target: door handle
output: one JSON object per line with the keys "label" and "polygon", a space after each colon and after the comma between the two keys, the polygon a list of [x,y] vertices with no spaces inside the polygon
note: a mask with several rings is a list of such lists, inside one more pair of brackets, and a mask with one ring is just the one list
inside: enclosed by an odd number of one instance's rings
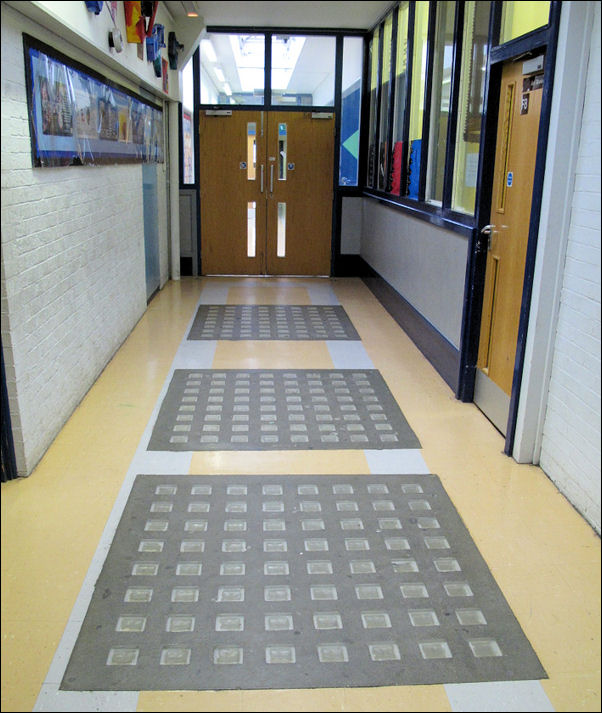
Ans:
{"label": "door handle", "polygon": [[265,165],[261,164],[260,169],[260,192],[263,193],[264,189],[264,166]]}
{"label": "door handle", "polygon": [[488,224],[483,227],[480,232],[484,235],[491,235],[495,227],[496,226],[492,224]]}
{"label": "door handle", "polygon": [[274,166],[273,162],[270,166],[270,194],[273,194],[274,186]]}

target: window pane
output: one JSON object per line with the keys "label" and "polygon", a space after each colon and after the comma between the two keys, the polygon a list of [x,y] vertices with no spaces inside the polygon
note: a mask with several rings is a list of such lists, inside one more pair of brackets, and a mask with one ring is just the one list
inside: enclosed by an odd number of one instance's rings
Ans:
{"label": "window pane", "polygon": [[336,37],[285,35],[273,35],[272,41],[271,77],[272,105],[315,106],[334,106],[335,53],[336,45]]}
{"label": "window pane", "polygon": [[345,37],[343,45],[342,99],[341,106],[341,136],[339,178],[339,185],[358,186],[358,167],[362,80],[363,52],[363,39],[359,37]]}
{"label": "window pane", "polygon": [[503,3],[502,23],[500,37],[500,44],[516,38],[534,30],[547,25],[549,21],[550,1],[536,1],[522,2],[511,1]]}
{"label": "window pane", "polygon": [[424,108],[424,93],[425,85],[428,30],[429,0],[417,0],[415,7],[415,19],[412,76],[410,116],[409,143],[410,144],[408,174],[408,198],[418,199],[421,149],[422,139],[422,127]]}
{"label": "window pane", "polygon": [[470,1],[465,4],[458,114],[451,209],[468,214],[474,214],[478,160],[487,55],[488,32],[491,3]]}
{"label": "window pane", "polygon": [[381,82],[381,99],[380,106],[379,139],[378,176],[377,186],[379,190],[386,190],[388,181],[389,146],[388,142],[389,120],[390,90],[391,58],[391,46],[393,15],[389,14],[385,21],[383,36],[383,52]]}
{"label": "window pane", "polygon": [[368,143],[368,155],[367,178],[366,183],[368,187],[375,187],[376,162],[377,104],[379,65],[379,28],[374,33],[369,45],[370,87],[370,105]]}
{"label": "window pane", "polygon": [[263,35],[230,34],[222,33],[209,33],[200,43],[201,69],[201,104],[218,104],[233,105],[264,104],[264,87],[265,43]]}
{"label": "window pane", "polygon": [[405,117],[405,109],[407,94],[407,49],[409,1],[401,3],[398,9],[397,47],[396,58],[395,95],[395,102],[392,139],[393,143],[393,151],[391,169],[390,192],[398,197],[401,193],[401,187],[403,151],[403,133]]}
{"label": "window pane", "polygon": [[194,155],[193,112],[194,105],[193,94],[194,83],[193,76],[193,63],[191,58],[182,69],[182,133],[183,145],[182,178],[183,184],[195,184],[194,167]]}
{"label": "window pane", "polygon": [[441,205],[443,197],[443,188],[447,139],[447,131],[450,103],[454,37],[455,2],[437,2],[436,7],[436,24],[429,135],[428,139],[429,147],[429,155],[427,167],[426,193],[425,198],[429,202]]}

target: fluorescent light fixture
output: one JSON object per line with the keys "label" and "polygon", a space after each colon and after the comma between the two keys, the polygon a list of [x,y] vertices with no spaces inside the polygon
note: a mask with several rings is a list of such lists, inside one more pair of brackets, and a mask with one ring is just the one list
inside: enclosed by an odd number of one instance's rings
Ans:
{"label": "fluorescent light fixture", "polygon": [[232,91],[230,86],[229,83],[226,82],[223,87],[224,93],[228,96],[232,96]]}
{"label": "fluorescent light fixture", "polygon": [[188,17],[198,17],[199,15],[196,7],[196,3],[186,0],[181,0],[181,3]]}
{"label": "fluorescent light fixture", "polygon": [[223,72],[220,67],[214,67],[214,70],[215,74],[220,82],[224,82],[225,80],[225,76]]}
{"label": "fluorescent light fixture", "polygon": [[211,40],[205,39],[201,41],[201,49],[207,58],[209,62],[213,63],[217,62],[217,57]]}

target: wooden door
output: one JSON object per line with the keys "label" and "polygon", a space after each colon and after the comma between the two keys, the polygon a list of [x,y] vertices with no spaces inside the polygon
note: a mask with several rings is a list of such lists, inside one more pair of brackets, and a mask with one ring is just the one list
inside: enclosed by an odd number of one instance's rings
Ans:
{"label": "wooden door", "polygon": [[288,112],[232,111],[230,115],[202,113],[200,121],[201,252],[202,274],[243,275],[329,275],[331,262],[334,132],[334,119],[332,113],[318,119],[309,112]]}
{"label": "wooden door", "polygon": [[503,68],[499,109],[490,224],[484,231],[489,234],[489,241],[475,389],[475,402],[505,435],[513,379],[523,288],[542,94],[543,74],[523,75],[523,61],[508,62]]}
{"label": "wooden door", "polygon": [[201,241],[201,266],[203,274],[234,275],[252,275],[264,273],[265,257],[265,220],[266,202],[261,179],[261,158],[265,153],[265,141],[262,130],[262,112],[256,111],[233,112],[229,114],[201,112],[199,140],[200,161]]}
{"label": "wooden door", "polygon": [[273,275],[329,275],[331,262],[332,212],[333,192],[334,115],[328,113],[327,118],[314,118],[311,112],[275,112],[268,114],[267,170],[268,174],[268,196],[266,253],[267,257],[266,272]]}

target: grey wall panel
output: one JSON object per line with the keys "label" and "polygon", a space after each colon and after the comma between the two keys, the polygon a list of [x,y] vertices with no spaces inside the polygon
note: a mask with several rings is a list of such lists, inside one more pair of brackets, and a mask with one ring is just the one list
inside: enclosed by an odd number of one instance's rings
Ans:
{"label": "grey wall panel", "polygon": [[372,199],[364,198],[362,228],[361,257],[393,287],[456,348],[460,347],[461,327],[468,240],[459,234],[411,217],[397,210],[383,205]]}

